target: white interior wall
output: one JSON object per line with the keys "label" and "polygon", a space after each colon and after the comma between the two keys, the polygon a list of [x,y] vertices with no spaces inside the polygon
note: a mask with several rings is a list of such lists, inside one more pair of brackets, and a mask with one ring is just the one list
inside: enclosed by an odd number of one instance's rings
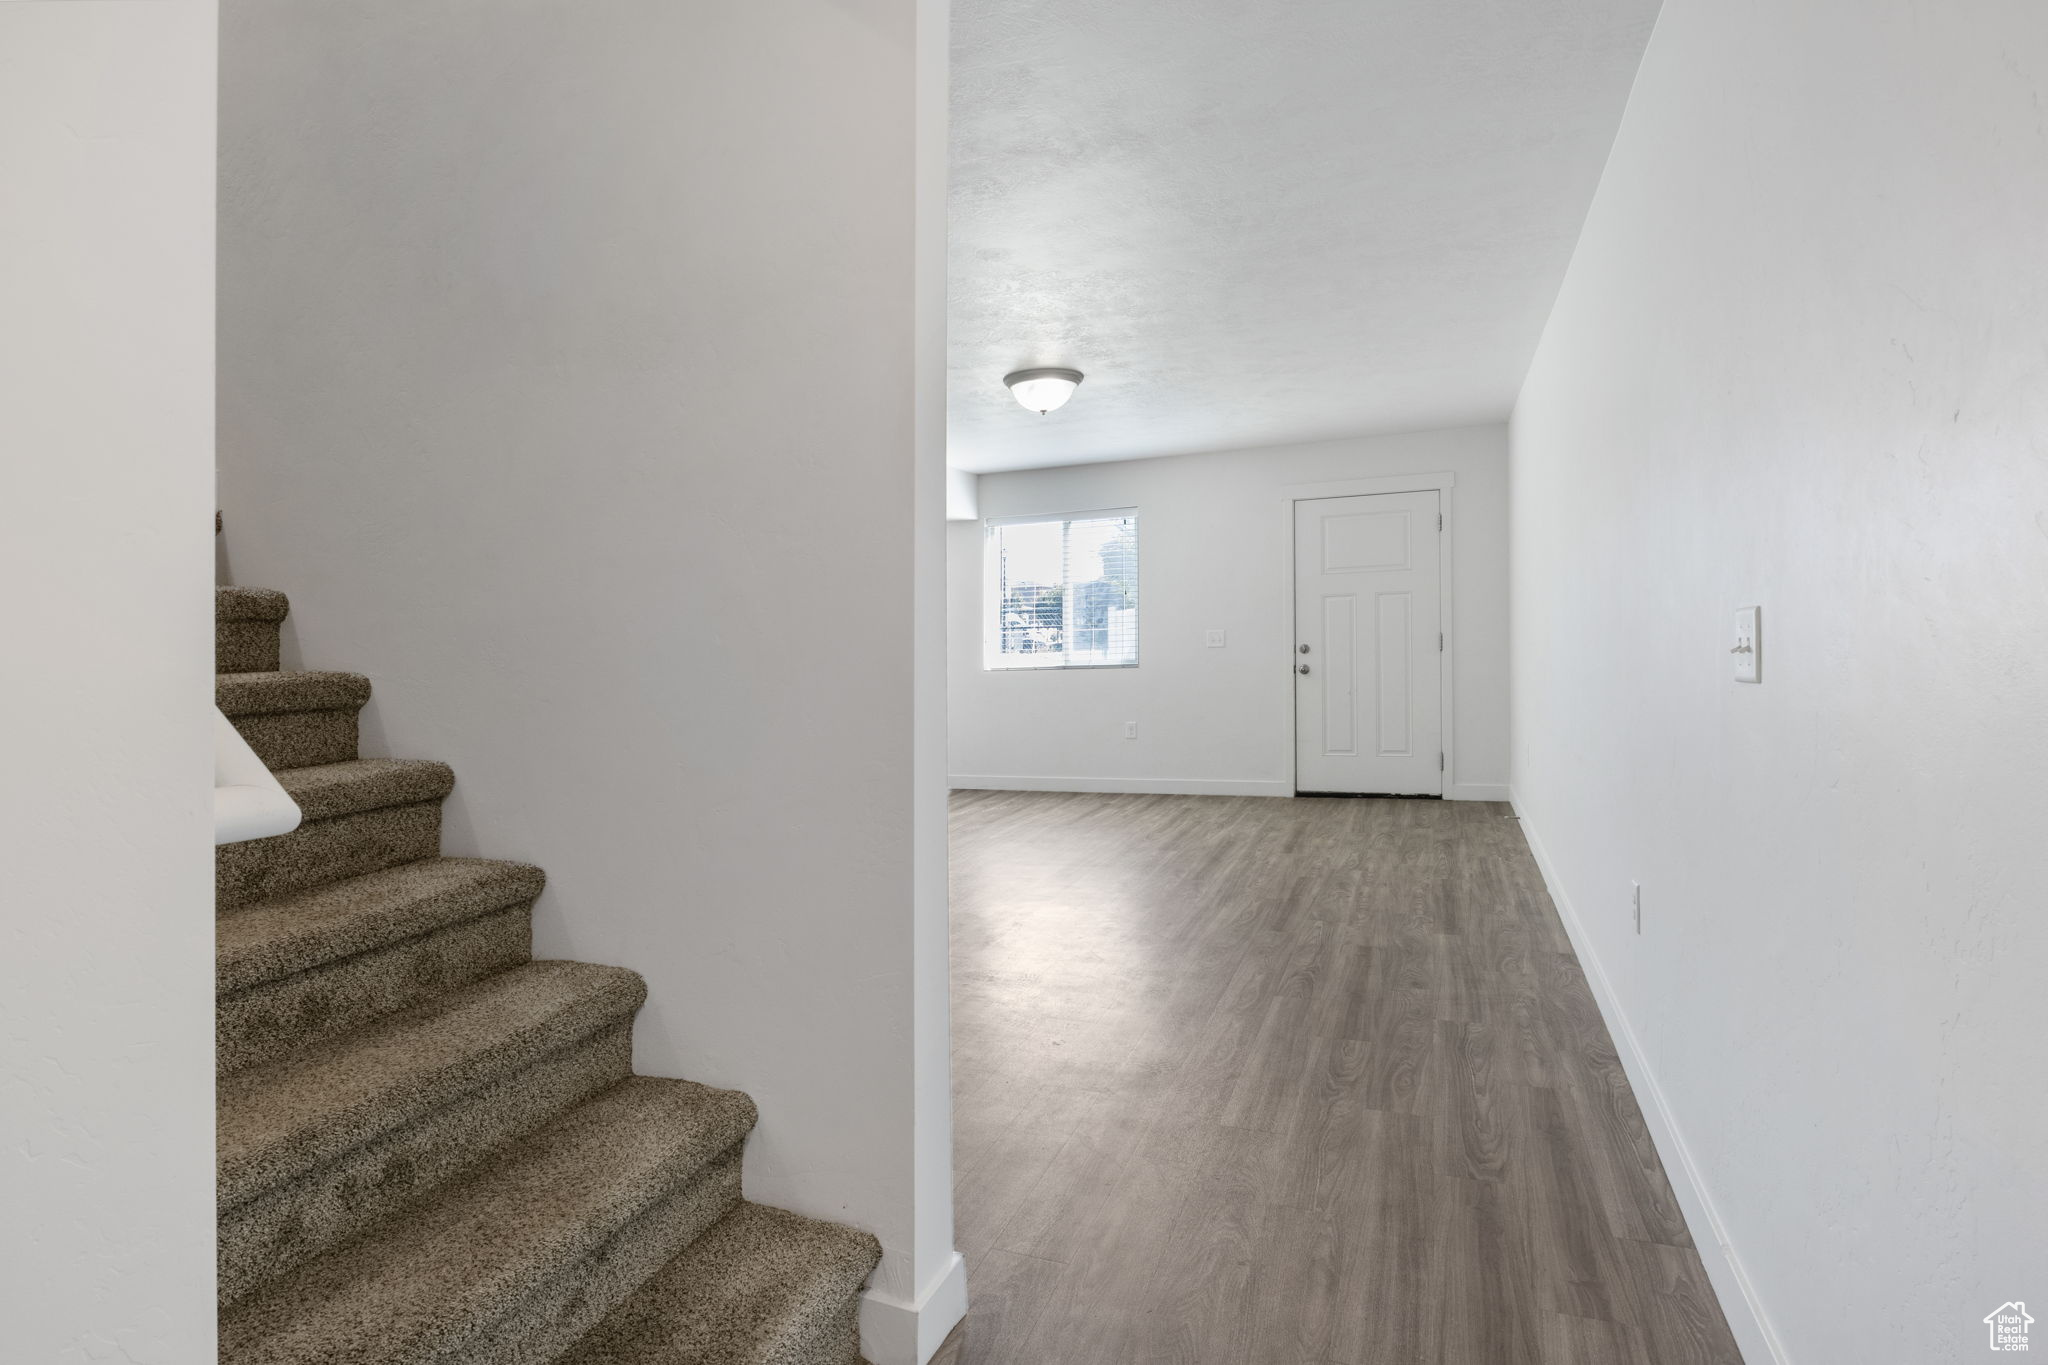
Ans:
{"label": "white interior wall", "polygon": [[[1515,796],[1623,1039],[1706,1255],[1752,1362],[1957,1361],[1985,1351],[1983,1316],[2010,1298],[2039,1300],[2048,1251],[2047,1006],[2038,981],[2048,956],[2048,785],[2048,391],[2041,334],[2048,309],[2047,10],[2033,0],[1668,0],[1575,260],[1512,422]],[[1763,606],[1762,685],[1730,681],[1733,609]],[[1630,880],[1642,882],[1643,930],[1631,932]]]}
{"label": "white interior wall", "polygon": [[[1446,498],[1452,544],[1452,741],[1446,795],[1505,800],[1508,757],[1506,674],[1506,430],[1485,426],[1282,447],[981,475],[978,511],[983,518],[1135,507],[1139,513],[1140,665],[1134,669],[985,671],[982,523],[950,525],[950,760],[954,786],[971,787],[1284,795],[1293,794],[1292,573],[1290,486],[1447,471],[1457,478]],[[1227,645],[1210,649],[1204,635],[1224,629]],[[1138,739],[1123,738],[1124,722],[1138,722]]]}
{"label": "white interior wall", "polygon": [[969,471],[949,467],[946,472],[946,516],[948,520],[972,520],[978,517],[978,476]]}
{"label": "white interior wall", "polygon": [[914,526],[912,855],[913,1249],[909,1299],[889,1300],[872,1293],[864,1307],[863,1331],[870,1361],[929,1360],[967,1310],[966,1265],[954,1244],[951,1087],[950,954],[946,698],[946,522],[952,500],[952,471],[947,469],[945,380],[949,39],[949,0],[917,0],[915,61],[917,83],[914,294]]}
{"label": "white interior wall", "polygon": [[10,659],[0,691],[10,723],[0,784],[0,1260],[0,1357],[20,1362],[127,1361],[143,1365],[190,1365],[214,1359],[212,760],[211,599],[215,4],[208,0],[89,4],[31,0],[0,5],[0,573],[9,585]]}
{"label": "white interior wall", "polygon": [[934,1329],[915,1310],[959,1311],[945,1122],[943,899],[940,764],[917,758],[914,689],[935,690],[938,648],[913,625],[919,567],[933,584],[942,492],[934,315],[943,298],[928,120],[943,109],[943,73],[920,51],[915,0],[774,0],[728,7],[445,0],[231,0],[223,44],[222,492],[234,578],[291,594],[286,663],[369,673],[368,752],[446,758],[459,774],[446,825],[449,851],[533,860],[550,874],[536,922],[539,952],[634,967],[652,989],[635,1038],[640,1070],[746,1089],[762,1110],[746,1159],[749,1197],[872,1229],[887,1250],[864,1316],[870,1359],[901,1365]]}

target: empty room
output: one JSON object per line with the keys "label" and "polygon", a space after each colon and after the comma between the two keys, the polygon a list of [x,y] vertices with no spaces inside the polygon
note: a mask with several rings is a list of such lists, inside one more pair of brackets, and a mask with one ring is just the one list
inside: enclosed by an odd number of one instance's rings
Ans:
{"label": "empty room", "polygon": [[0,856],[0,1363],[48,1365],[1944,1365],[2029,1351],[2048,1279],[2048,390],[2048,9],[2036,0],[753,0],[10,0],[0,15],[0,558],[16,587]]}
{"label": "empty room", "polygon": [[2047,275],[2027,242],[2048,203],[2039,97],[2048,84],[2048,21],[2023,6],[1670,3],[1549,5],[955,6],[951,206],[948,617],[957,1230],[973,1304],[948,1359],[1381,1363],[1955,1361],[2024,1343],[2026,1296],[2048,1294],[2048,1108],[2012,1075],[2041,1065],[2042,798],[2031,772],[2048,741],[2048,355],[2040,344]]}

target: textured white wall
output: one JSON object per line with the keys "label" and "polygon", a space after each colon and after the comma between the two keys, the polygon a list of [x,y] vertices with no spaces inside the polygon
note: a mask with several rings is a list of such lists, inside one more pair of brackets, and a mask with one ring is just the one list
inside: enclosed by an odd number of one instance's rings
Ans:
{"label": "textured white wall", "polygon": [[[1611,984],[1788,1361],[1962,1361],[1984,1353],[1982,1316],[2010,1298],[2042,1299],[2048,1255],[2048,1003],[2039,984],[2048,955],[2048,510],[2048,255],[2041,249],[2048,216],[2048,10],[2032,0],[1668,0],[1573,266],[1512,423],[1515,782],[1521,807]],[[1763,606],[1763,685],[1730,682],[1731,610]],[[1643,935],[1630,933],[1629,880],[1643,883]],[[1733,1280],[1709,1247],[1727,1300]]]}
{"label": "textured white wall", "polygon": [[215,7],[211,0],[96,4],[0,3],[0,509],[0,574],[10,586],[8,663],[0,691],[9,720],[0,789],[0,1358],[12,1361],[196,1365],[214,1359],[213,1212],[211,551]]}
{"label": "textured white wall", "polygon": [[[1450,471],[1458,478],[1446,501],[1453,517],[1454,660],[1452,706],[1455,734],[1448,794],[1504,800],[1507,769],[1506,620],[1506,430],[1485,426],[1266,449],[983,475],[978,479],[981,517],[1136,507],[1140,516],[1140,666],[1135,669],[989,672],[983,663],[982,529],[978,521],[950,525],[950,762],[955,781],[996,786],[1021,777],[1046,785],[1083,778],[1087,789],[1172,790],[1292,795],[1293,751],[1290,485]],[[1225,648],[1206,647],[1209,629],[1226,630]],[[1138,721],[1139,739],[1122,738],[1126,720]]]}
{"label": "textured white wall", "polygon": [[[874,1290],[896,1305],[919,1302],[953,1248],[915,1245],[947,1228],[943,1077],[913,1080],[913,1034],[943,1028],[943,958],[927,948],[943,894],[938,803],[914,804],[913,660],[914,524],[934,543],[943,499],[935,382],[919,389],[913,349],[940,301],[936,244],[917,254],[921,192],[927,237],[939,199],[918,185],[916,7],[912,0],[775,0],[730,7],[466,0],[232,0],[223,43],[222,484],[236,581],[286,590],[294,602],[289,660],[371,674],[370,749],[450,760],[459,775],[447,822],[450,851],[531,859],[550,873],[537,925],[540,952],[635,967],[652,988],[636,1039],[641,1069],[747,1089],[763,1113],[746,1160],[750,1196],[873,1229],[888,1250]],[[913,1003],[914,965],[941,974]]]}

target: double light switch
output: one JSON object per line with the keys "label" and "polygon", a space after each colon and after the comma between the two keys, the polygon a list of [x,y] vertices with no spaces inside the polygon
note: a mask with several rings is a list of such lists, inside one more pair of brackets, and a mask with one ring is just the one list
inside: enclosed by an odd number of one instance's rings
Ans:
{"label": "double light switch", "polygon": [[1760,683],[1760,607],[1751,606],[1737,609],[1735,613],[1734,643],[1730,650],[1734,665],[1734,677],[1737,682]]}

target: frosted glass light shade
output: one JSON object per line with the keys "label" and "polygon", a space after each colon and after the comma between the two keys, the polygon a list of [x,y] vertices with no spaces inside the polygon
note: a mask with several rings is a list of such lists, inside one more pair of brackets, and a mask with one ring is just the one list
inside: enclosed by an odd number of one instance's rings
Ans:
{"label": "frosted glass light shade", "polygon": [[1083,377],[1080,371],[1064,368],[1034,368],[1006,375],[1004,381],[1021,405],[1043,415],[1062,406],[1070,399]]}

